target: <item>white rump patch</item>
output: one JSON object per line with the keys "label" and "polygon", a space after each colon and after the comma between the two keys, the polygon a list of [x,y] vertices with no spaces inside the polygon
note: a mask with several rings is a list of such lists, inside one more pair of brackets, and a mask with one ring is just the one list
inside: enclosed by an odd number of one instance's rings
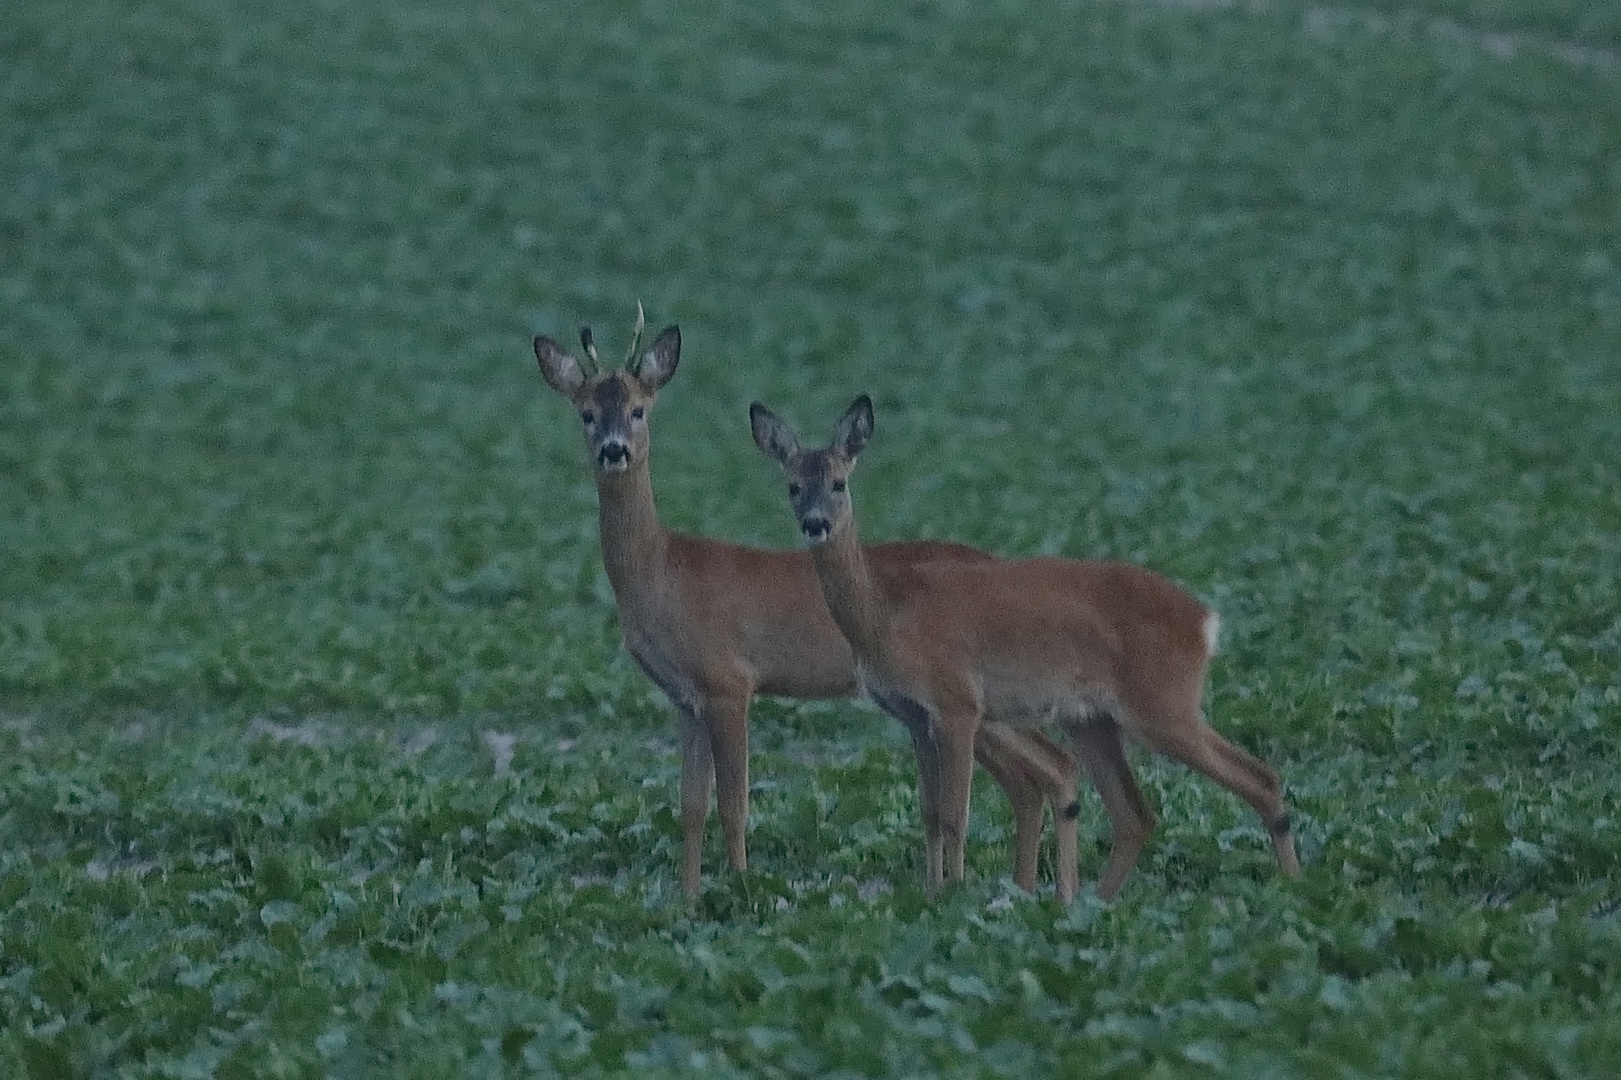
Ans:
{"label": "white rump patch", "polygon": [[1205,640],[1207,648],[1207,655],[1214,656],[1218,649],[1221,618],[1216,611],[1211,611],[1207,614],[1203,627]]}

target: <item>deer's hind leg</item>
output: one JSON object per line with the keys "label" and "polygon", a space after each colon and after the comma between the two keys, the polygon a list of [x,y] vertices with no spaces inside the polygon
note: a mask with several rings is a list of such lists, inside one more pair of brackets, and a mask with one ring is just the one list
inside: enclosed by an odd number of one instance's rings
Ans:
{"label": "deer's hind leg", "polygon": [[1041,771],[1053,813],[1057,868],[1056,889],[1060,902],[1066,904],[1073,900],[1078,891],[1078,818],[1080,810],[1078,795],[1078,770],[1075,758],[1061,746],[1040,732],[1026,729],[1021,732],[1026,744],[1041,763]]}
{"label": "deer's hind leg", "polygon": [[976,755],[1008,794],[1015,816],[1015,845],[1014,882],[1022,888],[1032,892],[1036,885],[1045,804],[1052,804],[1056,852],[1056,892],[1061,903],[1070,903],[1078,890],[1078,786],[1076,761],[1068,752],[1036,729],[991,723],[981,725],[975,743]]}
{"label": "deer's hind leg", "polygon": [[1125,756],[1120,724],[1109,714],[1089,713],[1065,721],[1083,767],[1099,793],[1111,823],[1112,843],[1109,859],[1097,887],[1098,895],[1105,900],[1114,897],[1134,866],[1158,820],[1144,797]]}
{"label": "deer's hind leg", "polygon": [[1275,770],[1248,752],[1227,740],[1194,711],[1172,728],[1148,732],[1144,740],[1152,749],[1178,760],[1230,790],[1258,813],[1268,831],[1280,867],[1287,876],[1298,876],[1300,868],[1292,834],[1292,825],[1285,806],[1281,779]]}
{"label": "deer's hind leg", "polygon": [[1007,796],[1014,816],[1014,853],[1013,880],[1018,887],[1028,892],[1036,888],[1040,841],[1046,799],[1043,784],[1032,764],[1025,760],[1027,753],[1017,740],[1017,733],[1003,727],[985,725],[975,739],[975,758],[991,774]]}

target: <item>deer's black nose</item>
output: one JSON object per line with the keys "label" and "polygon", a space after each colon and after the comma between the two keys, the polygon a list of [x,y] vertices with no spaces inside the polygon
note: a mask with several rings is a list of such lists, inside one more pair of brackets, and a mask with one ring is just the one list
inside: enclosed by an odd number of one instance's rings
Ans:
{"label": "deer's black nose", "polygon": [[629,455],[628,445],[616,441],[604,443],[599,451],[599,460],[606,465],[615,465],[628,463]]}
{"label": "deer's black nose", "polygon": [[811,542],[821,542],[827,539],[831,530],[830,522],[824,517],[818,515],[805,518],[801,523],[802,534]]}

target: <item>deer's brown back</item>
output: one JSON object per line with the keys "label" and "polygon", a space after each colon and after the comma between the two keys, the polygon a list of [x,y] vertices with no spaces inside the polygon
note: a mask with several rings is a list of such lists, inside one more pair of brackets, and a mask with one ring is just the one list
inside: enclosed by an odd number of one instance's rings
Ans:
{"label": "deer's brown back", "polygon": [[1135,565],[1105,561],[1042,558],[988,562],[920,563],[893,577],[886,590],[893,608],[900,652],[932,670],[972,670],[988,705],[996,712],[1041,712],[1047,703],[1086,693],[1113,695],[1131,710],[1158,711],[1167,695],[1179,702],[1197,698],[1209,658],[1205,627],[1212,614],[1196,599],[1165,577]]}

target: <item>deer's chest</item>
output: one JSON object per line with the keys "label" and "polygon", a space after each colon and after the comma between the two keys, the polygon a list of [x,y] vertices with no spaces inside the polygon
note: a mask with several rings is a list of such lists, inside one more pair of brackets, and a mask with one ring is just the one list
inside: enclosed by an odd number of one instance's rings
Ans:
{"label": "deer's chest", "polygon": [[672,646],[679,640],[671,634],[651,632],[645,627],[626,625],[623,632],[626,648],[648,676],[678,709],[691,716],[696,708],[697,695],[682,658]]}
{"label": "deer's chest", "polygon": [[901,681],[891,679],[858,664],[857,675],[861,690],[888,714],[903,723],[914,736],[931,737],[934,721],[933,711]]}

